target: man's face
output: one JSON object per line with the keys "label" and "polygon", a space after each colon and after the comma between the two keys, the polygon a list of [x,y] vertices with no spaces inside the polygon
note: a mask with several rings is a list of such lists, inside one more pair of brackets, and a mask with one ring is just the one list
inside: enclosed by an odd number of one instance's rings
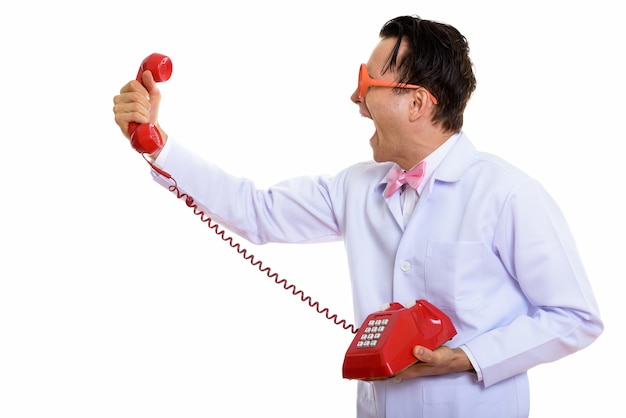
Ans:
{"label": "man's face", "polygon": [[[351,100],[358,105],[361,115],[374,121],[375,131],[370,140],[370,144],[372,148],[374,160],[378,162],[394,161],[400,163],[406,155],[406,149],[410,143],[406,138],[408,134],[409,122],[408,110],[412,95],[408,92],[404,94],[396,94],[392,88],[371,86],[360,99],[357,90],[351,95]],[[396,73],[391,71],[382,74],[382,70],[396,42],[396,38],[388,38],[380,41],[373,51],[367,63],[368,74],[372,79],[383,80],[393,82],[397,80]],[[401,46],[400,56],[405,48]]]}

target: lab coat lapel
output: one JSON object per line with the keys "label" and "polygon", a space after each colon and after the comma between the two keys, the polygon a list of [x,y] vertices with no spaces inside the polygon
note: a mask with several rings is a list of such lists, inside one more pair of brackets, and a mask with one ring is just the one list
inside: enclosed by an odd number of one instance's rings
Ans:
{"label": "lab coat lapel", "polygon": [[390,197],[385,199],[388,207],[392,214],[396,222],[401,229],[404,230],[404,221],[402,213],[400,192],[396,192]]}
{"label": "lab coat lapel", "polygon": [[388,209],[391,213],[394,219],[400,228],[404,231],[404,222],[402,214],[401,201],[399,192],[395,193],[387,199],[384,195],[384,190],[387,183],[387,174],[389,170],[394,164],[389,163],[381,166],[384,167],[384,176],[381,178],[377,189],[377,193],[380,193],[381,197],[383,198]]}

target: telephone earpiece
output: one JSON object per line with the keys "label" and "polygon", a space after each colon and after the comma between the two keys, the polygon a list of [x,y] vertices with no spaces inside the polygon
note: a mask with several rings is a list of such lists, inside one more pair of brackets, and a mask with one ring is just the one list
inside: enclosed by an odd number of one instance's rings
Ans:
{"label": "telephone earpiece", "polygon": [[[163,147],[163,140],[157,127],[151,123],[146,123],[140,124],[132,122],[129,125],[129,132],[131,145],[137,152],[151,154],[159,150]],[[136,80],[142,83],[142,72],[150,70],[156,82],[161,82],[166,81],[170,78],[172,71],[172,63],[169,57],[157,53],[153,53],[144,59],[139,69]]]}

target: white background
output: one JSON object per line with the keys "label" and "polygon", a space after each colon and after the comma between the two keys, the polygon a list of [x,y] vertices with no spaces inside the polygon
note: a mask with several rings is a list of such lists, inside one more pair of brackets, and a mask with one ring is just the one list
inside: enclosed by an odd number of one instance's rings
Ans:
{"label": "white background", "polygon": [[[624,139],[624,21],[619,3],[611,0],[495,2],[443,1],[234,1],[221,3],[114,0],[99,3],[37,0],[29,2],[4,2],[0,9],[0,97],[2,198],[0,228],[0,417],[207,417],[212,416],[353,417],[355,383],[341,378],[341,364],[352,335],[274,284],[199,221],[183,203],[151,180],[146,162],[132,150],[113,122],[112,98],[127,81],[135,77],[140,61],[153,51],[169,55],[175,67],[171,80],[160,85],[164,97],[160,121],[169,134],[237,175],[254,178],[260,188],[292,175],[333,173],[354,162],[372,158],[368,140],[374,128],[348,99],[355,87],[358,65],[367,60],[385,20],[406,13],[453,24],[468,38],[479,84],[467,110],[464,130],[479,149],[499,154],[539,179],[557,199],[570,222],[606,321],[606,331],[594,345],[565,359],[531,370],[532,417],[619,416],[623,401],[619,383],[626,370],[622,361],[624,224],[621,174]],[[239,241],[260,260],[342,318],[352,321],[352,304],[342,244],[255,246]]]}

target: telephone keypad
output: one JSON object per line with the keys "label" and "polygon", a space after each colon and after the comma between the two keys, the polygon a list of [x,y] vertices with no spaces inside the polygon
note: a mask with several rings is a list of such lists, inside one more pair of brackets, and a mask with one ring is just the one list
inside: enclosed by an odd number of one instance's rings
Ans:
{"label": "telephone keypad", "polygon": [[361,348],[375,347],[382,336],[385,329],[389,322],[389,319],[377,319],[368,321],[366,328],[364,328],[363,333],[360,338],[360,341],[358,341],[356,347]]}

